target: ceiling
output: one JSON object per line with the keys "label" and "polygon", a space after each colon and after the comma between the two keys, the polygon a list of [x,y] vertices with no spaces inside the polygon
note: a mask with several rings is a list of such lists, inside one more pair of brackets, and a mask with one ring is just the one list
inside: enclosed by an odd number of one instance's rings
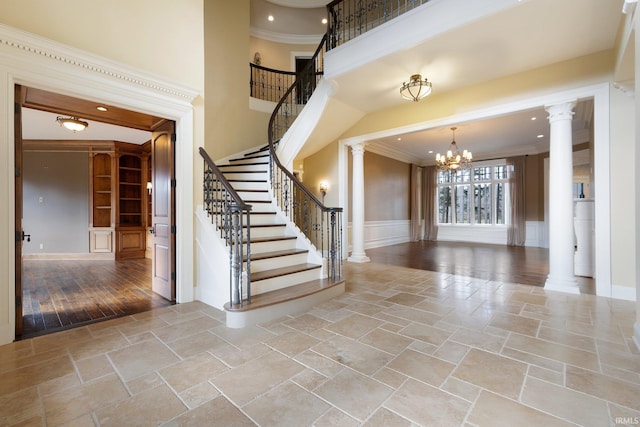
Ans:
{"label": "ceiling", "polygon": [[[501,12],[440,34],[425,42],[415,44],[336,78],[339,89],[335,95],[344,102],[365,112],[377,111],[408,102],[400,99],[398,88],[412,73],[420,72],[433,83],[433,96],[439,96],[468,86],[490,81],[538,67],[610,49],[614,46],[622,15],[623,0],[513,0],[513,5]],[[473,122],[453,124],[407,134],[389,136],[373,142],[390,147],[410,157],[432,159],[433,153],[446,150],[451,139],[451,126],[457,126],[456,139],[461,149],[470,149],[476,158],[487,158],[521,152],[543,152],[548,146],[548,128],[547,113],[540,108]],[[47,102],[24,104],[34,111],[25,110],[22,136],[26,139],[52,138],[67,139],[100,139],[133,142],[147,142],[149,124],[158,118],[148,118],[143,124],[123,121],[117,122],[113,117],[95,115],[95,102],[71,108],[60,97],[60,104],[46,106]],[[318,20],[327,13],[317,0],[251,0],[251,27],[274,33],[287,31],[289,36],[322,34],[325,28]],[[89,118],[90,127],[83,133],[73,134],[60,128],[54,119],[59,113],[70,113],[79,108],[83,119]],[[574,128],[575,142],[581,142],[590,129],[593,107],[590,102],[581,102],[576,109]],[[273,23],[263,19],[265,13],[274,13]],[[104,123],[117,123],[122,126],[111,126]],[[430,0],[434,4],[446,0]],[[430,102],[428,97],[419,103]]]}

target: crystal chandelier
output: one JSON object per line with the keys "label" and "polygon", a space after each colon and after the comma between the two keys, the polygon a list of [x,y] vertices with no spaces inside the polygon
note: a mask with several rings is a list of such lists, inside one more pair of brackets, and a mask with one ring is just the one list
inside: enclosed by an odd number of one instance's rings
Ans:
{"label": "crystal chandelier", "polygon": [[401,97],[405,99],[411,100],[416,102],[423,98],[427,96],[431,93],[432,85],[426,78],[423,80],[421,74],[415,74],[410,77],[410,82],[404,82],[400,90]]}
{"label": "crystal chandelier", "polygon": [[471,167],[472,159],[472,154],[470,151],[464,150],[461,155],[455,140],[455,131],[458,127],[452,127],[451,129],[453,134],[452,141],[446,155],[441,155],[439,152],[436,156],[436,166],[438,171],[445,171],[449,170],[454,173],[458,170],[463,169],[467,169]]}

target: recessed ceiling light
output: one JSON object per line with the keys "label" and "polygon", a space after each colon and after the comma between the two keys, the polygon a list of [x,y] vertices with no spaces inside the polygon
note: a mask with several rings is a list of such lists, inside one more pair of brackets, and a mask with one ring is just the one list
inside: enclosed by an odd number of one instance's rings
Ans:
{"label": "recessed ceiling light", "polygon": [[535,117],[531,117],[531,120],[534,121],[538,118]]}
{"label": "recessed ceiling light", "polygon": [[433,152],[433,150],[429,150],[428,153],[428,154],[432,154]]}
{"label": "recessed ceiling light", "polygon": [[537,138],[539,138],[539,139],[544,137],[544,135],[543,134],[539,134],[538,136],[537,134]]}
{"label": "recessed ceiling light", "polygon": [[327,20],[326,18],[323,18],[321,22],[326,25],[328,21]]}
{"label": "recessed ceiling light", "polygon": [[399,137],[398,136],[397,141],[401,141],[402,139],[403,138]]}
{"label": "recessed ceiling light", "polygon": [[108,111],[108,108],[103,106],[99,106],[95,108],[98,110],[104,112]]}
{"label": "recessed ceiling light", "polygon": [[274,20],[274,19],[273,15],[269,15],[268,17],[268,21],[273,22]]}

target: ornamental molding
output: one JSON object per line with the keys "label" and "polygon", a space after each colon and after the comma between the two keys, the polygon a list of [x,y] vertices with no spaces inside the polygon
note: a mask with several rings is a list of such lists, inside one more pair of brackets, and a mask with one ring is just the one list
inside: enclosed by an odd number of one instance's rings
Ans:
{"label": "ornamental molding", "polygon": [[53,62],[52,67],[56,64],[64,66],[72,66],[96,76],[100,76],[164,94],[172,98],[176,98],[190,102],[198,96],[199,92],[195,89],[172,82],[163,77],[155,76],[147,72],[73,47],[2,24],[0,24],[0,63],[7,52],[10,59],[20,56],[26,60],[42,59]]}

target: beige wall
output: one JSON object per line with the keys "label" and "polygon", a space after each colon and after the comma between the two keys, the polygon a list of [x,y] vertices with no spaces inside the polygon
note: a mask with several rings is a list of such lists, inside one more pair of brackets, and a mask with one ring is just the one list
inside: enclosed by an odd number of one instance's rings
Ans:
{"label": "beige wall", "polygon": [[526,221],[544,221],[544,155],[539,154],[535,155],[530,155],[526,157],[525,172],[525,217]]}
{"label": "beige wall", "polygon": [[365,221],[405,220],[409,220],[410,168],[409,164],[395,160],[370,152],[365,152],[364,159],[365,210]]}
{"label": "beige wall", "polygon": [[95,54],[157,74],[197,89],[204,89],[203,10],[203,0],[120,0],[98,1],[74,0],[3,0],[0,7],[0,22]]}
{"label": "beige wall", "polygon": [[269,114],[250,110],[249,106],[250,90],[248,82],[249,72],[249,63],[246,56],[249,51],[249,35],[250,27],[249,0],[226,1],[222,0],[204,0],[204,13],[205,29],[204,33],[205,65],[205,131],[206,137],[205,148],[214,160],[254,147],[266,144]]}
{"label": "beige wall", "polygon": [[336,159],[338,155],[338,144],[336,140],[335,142],[329,144],[311,156],[301,161],[294,161],[294,169],[300,169],[295,167],[302,164],[302,173],[303,184],[315,195],[321,200],[319,189],[320,182],[325,181],[328,185],[328,190],[325,199],[325,205],[331,207],[335,207],[339,206],[338,189],[338,171]]}
{"label": "beige wall", "polygon": [[254,37],[250,37],[249,58],[249,62],[253,62],[255,52],[259,52],[261,56],[261,66],[283,71],[295,71],[294,60],[294,56],[311,56],[317,48],[318,44],[311,45],[289,44],[275,42]]}

